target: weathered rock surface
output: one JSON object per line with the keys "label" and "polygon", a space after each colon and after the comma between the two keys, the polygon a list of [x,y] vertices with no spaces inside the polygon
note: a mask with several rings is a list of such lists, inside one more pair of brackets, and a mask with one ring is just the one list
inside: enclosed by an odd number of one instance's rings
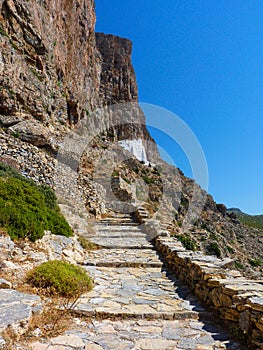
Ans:
{"label": "weathered rock surface", "polygon": [[41,301],[40,297],[28,294],[21,293],[11,289],[0,289],[0,311],[1,309],[0,318],[0,331],[2,331],[9,326],[14,329],[17,333],[21,333],[24,331],[26,331],[28,322],[31,317],[33,312],[39,312],[41,309]]}
{"label": "weathered rock surface", "polygon": [[[97,107],[124,102],[136,102],[138,94],[134,72],[131,62],[131,41],[110,35],[94,34],[95,17],[93,0],[82,0],[74,2],[62,0],[5,0],[0,2],[0,113],[1,139],[0,152],[1,160],[13,165],[25,175],[39,183],[46,183],[69,195],[63,208],[66,214],[71,206],[77,208],[71,219],[72,225],[79,225],[78,232],[84,235],[86,228],[86,215],[78,222],[78,206],[83,193],[86,206],[93,215],[99,217],[107,210],[101,185],[93,186],[93,177],[96,164],[93,160],[109,158],[107,151],[113,141],[128,139],[142,139],[147,152],[155,154],[154,159],[159,159],[155,146],[145,127],[145,117],[136,104],[126,120],[118,109],[102,115],[89,115]],[[107,238],[105,234],[90,234],[90,238],[104,248],[86,257],[76,241],[46,235],[37,249],[27,243],[23,246],[14,245],[7,237],[0,237],[1,277],[7,280],[1,282],[4,288],[14,285],[22,278],[27,270],[40,263],[55,258],[81,263],[85,262],[98,283],[93,295],[86,295],[81,301],[79,312],[96,313],[112,316],[116,310],[121,314],[143,316],[175,318],[174,314],[195,317],[189,301],[184,304],[182,295],[171,303],[172,282],[163,274],[148,239],[167,234],[167,226],[171,234],[185,234],[181,228],[192,198],[195,185],[194,181],[184,177],[180,171],[162,162],[161,167],[149,169],[138,162],[132,160],[121,164],[118,175],[113,187],[118,200],[134,200],[133,195],[138,193],[136,204],[143,204],[152,212],[141,219],[153,216],[155,224],[145,225],[148,241],[141,233],[128,238],[125,219],[117,230],[115,223],[104,222],[114,234]],[[235,271],[225,274],[232,262],[187,252],[177,241],[167,239],[169,244],[161,244],[164,256],[168,256],[168,263],[174,264],[174,250],[180,270],[179,274],[184,281],[188,278],[196,293],[211,306],[220,308],[222,318],[236,322],[260,347],[263,329],[261,292],[262,286],[251,281],[233,282],[236,277],[242,277]],[[172,331],[164,329],[151,338],[153,323],[143,325],[126,321],[125,327],[130,327],[132,334],[123,334],[115,323],[94,327],[94,337],[80,336],[73,332],[73,337],[66,334],[49,342],[38,343],[34,348],[68,348],[68,342],[74,348],[113,348],[137,347],[138,349],[167,348],[189,349],[196,345],[197,349],[222,348],[229,346],[224,342],[213,342],[207,332],[194,333],[194,340],[189,337],[195,326],[186,321],[182,324],[190,331],[179,340],[171,336]],[[249,263],[250,259],[262,259],[262,232],[247,229],[234,218],[227,215],[223,205],[217,205],[211,196],[207,196],[199,219],[187,234],[202,251],[222,257],[233,257],[243,264],[248,274],[254,273]],[[86,129],[94,136],[83,162],[73,176],[67,169],[61,182],[55,179],[57,162],[54,157],[55,151],[61,147],[64,137],[85,115],[89,117]],[[20,316],[26,320],[32,309],[29,301],[23,302],[19,295],[23,308]],[[200,203],[206,194],[201,189],[195,203]],[[74,180],[77,184],[77,190],[63,181],[68,176],[70,185]],[[135,331],[137,325],[147,327],[148,332]],[[263,269],[258,268],[253,276],[259,277]],[[106,180],[105,172],[101,170],[102,185]],[[112,333],[122,334],[116,338],[107,336]],[[117,165],[120,159],[117,153],[115,161]],[[114,111],[117,115],[117,120],[113,121]],[[134,226],[127,225],[131,233]],[[130,288],[124,288],[124,280]],[[155,278],[161,283],[157,287]],[[102,294],[105,289],[111,293]]]}
{"label": "weathered rock surface", "polygon": [[[44,236],[39,240],[34,243],[30,242],[24,242],[23,246],[13,243],[12,248],[7,256],[4,251],[0,251],[0,288],[10,288],[11,286],[15,287],[20,284],[27,271],[40,264],[50,260],[62,260],[77,264],[82,264],[86,259],[85,253],[78,241],[76,236],[68,238],[62,236],[51,234],[50,232],[46,231]],[[5,236],[0,236],[0,241],[4,247],[4,243],[9,244],[10,238]]]}
{"label": "weathered rock surface", "polygon": [[22,121],[11,127],[10,128],[10,132],[17,135],[21,140],[32,144],[36,146],[44,146],[48,144],[49,142],[49,130],[48,128],[43,126],[40,122],[32,120],[27,120],[29,121]]}
{"label": "weathered rock surface", "polygon": [[94,30],[95,21],[94,2],[90,0],[81,0],[79,3],[53,0],[48,2],[39,1],[7,0],[1,2],[0,7],[1,33],[0,32],[1,46],[0,69],[1,82],[0,99],[0,114],[7,116],[32,116],[48,124],[63,122],[76,123],[85,109],[90,109],[96,107],[99,86],[100,60],[99,55],[96,49]]}
{"label": "weathered rock surface", "polygon": [[132,44],[130,40],[111,35],[106,35],[103,33],[96,33],[96,41],[97,47],[102,57],[101,83],[99,92],[100,100],[109,105],[120,103],[125,103],[131,101],[135,102],[138,98],[138,92],[135,74],[133,67],[131,63]]}

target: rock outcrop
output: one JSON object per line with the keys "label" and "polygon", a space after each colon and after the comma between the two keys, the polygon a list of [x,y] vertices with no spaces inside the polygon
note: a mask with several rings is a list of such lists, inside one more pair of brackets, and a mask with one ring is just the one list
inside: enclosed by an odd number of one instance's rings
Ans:
{"label": "rock outcrop", "polygon": [[101,81],[99,94],[101,103],[102,102],[108,105],[119,103],[134,102],[138,100],[138,92],[135,74],[133,67],[131,63],[132,44],[130,40],[111,35],[106,35],[103,33],[96,33],[96,41],[97,47],[102,57]]}
{"label": "rock outcrop", "polygon": [[[74,126],[79,120],[99,107],[125,102],[137,102],[138,94],[135,74],[131,61],[132,43],[128,40],[116,36],[99,33],[95,36],[94,29],[95,21],[94,2],[90,0],[85,0],[74,2],[63,0],[42,1],[4,0],[0,5],[0,43],[1,47],[0,56],[0,124],[25,140],[38,146],[51,146],[51,149],[56,149],[58,141],[67,131],[67,126]],[[123,126],[114,130],[115,138],[127,138],[132,131],[131,127]],[[145,127],[141,127],[142,131],[133,132],[133,137],[144,136],[145,139],[151,139]],[[146,123],[142,113],[142,124]]]}
{"label": "rock outcrop", "polygon": [[0,3],[0,42],[1,48],[0,55],[0,104],[1,124],[7,127],[34,118],[40,121],[47,130],[45,131],[58,137],[63,129],[62,124],[75,124],[88,110],[92,110],[97,106],[100,81],[100,56],[96,48],[94,29],[95,19],[94,4],[93,0],[83,0],[76,2],[61,0],[43,1],[5,0]]}

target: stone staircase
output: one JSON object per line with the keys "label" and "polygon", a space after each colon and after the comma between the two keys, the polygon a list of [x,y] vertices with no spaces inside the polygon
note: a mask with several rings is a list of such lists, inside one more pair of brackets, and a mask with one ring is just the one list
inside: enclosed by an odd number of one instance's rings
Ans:
{"label": "stone staircase", "polygon": [[197,299],[185,285],[184,287],[175,276],[167,271],[160,257],[133,217],[121,214],[115,214],[94,224],[92,232],[85,235],[88,240],[99,245],[100,249],[88,252],[84,267],[92,277],[94,281],[93,291],[83,294],[73,311],[73,318],[71,328],[62,335],[52,339],[39,341],[29,344],[28,348],[32,350],[45,349],[52,350],[59,349],[108,350],[115,349],[126,350],[130,349],[139,350],[181,350],[185,349],[192,350],[232,349],[241,350],[247,349],[231,339],[225,330],[212,322],[213,316],[199,304]]}
{"label": "stone staircase", "polygon": [[94,225],[94,230],[97,234],[85,235],[88,240],[99,245],[102,249],[89,253],[88,259],[85,263],[86,269],[93,278],[95,283],[95,287],[92,292],[88,293],[80,298],[76,311],[81,314],[88,316],[97,316],[106,318],[121,317],[138,318],[167,319],[171,320],[176,319],[198,319],[198,313],[193,310],[197,306],[185,300],[175,293],[176,289],[176,279],[172,276],[167,277],[167,272],[163,270],[163,265],[159,257],[151,243],[146,239],[146,235],[139,230],[138,225],[130,215],[116,214],[114,216],[102,220],[98,223]]}
{"label": "stone staircase", "polygon": [[[99,245],[101,249],[90,251],[84,264],[85,268],[94,280],[95,287],[92,291],[82,296],[73,312],[78,316],[91,317],[102,321],[95,321],[91,327],[90,345],[85,348],[92,349],[96,338],[96,349],[197,349],[242,349],[241,345],[232,341],[224,331],[211,323],[212,316],[199,303],[196,297],[192,295],[188,287],[182,286],[179,280],[171,273],[167,271],[160,257],[147,237],[133,217],[122,214],[115,214],[98,222],[93,225],[93,233],[84,235],[88,240]],[[106,327],[106,334],[102,335]],[[205,329],[212,329],[211,333]],[[204,323],[200,320],[207,319]],[[98,338],[101,331],[100,340]]]}

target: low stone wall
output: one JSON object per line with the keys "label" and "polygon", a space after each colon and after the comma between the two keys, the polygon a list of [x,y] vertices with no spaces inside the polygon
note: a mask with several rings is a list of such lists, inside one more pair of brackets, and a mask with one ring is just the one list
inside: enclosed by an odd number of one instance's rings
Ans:
{"label": "low stone wall", "polygon": [[209,255],[205,255],[200,252],[194,252],[185,249],[181,242],[170,236],[168,231],[163,229],[162,226],[158,220],[150,220],[145,208],[141,207],[136,210],[135,215],[148,237],[148,239],[153,241],[157,250],[162,256],[169,269],[172,270],[181,281],[191,287],[192,291],[223,320],[228,323],[230,328],[238,336],[246,340],[248,344],[248,349],[258,349],[263,350],[263,281],[246,279],[240,272],[234,269],[234,264],[233,260],[228,258],[222,259]]}
{"label": "low stone wall", "polygon": [[263,349],[263,281],[246,280],[239,272],[233,269],[233,261],[230,259],[219,259],[213,256],[206,256],[198,252],[186,251],[182,244],[172,237],[159,237],[155,239],[155,247],[162,255],[169,268],[175,272],[179,279],[191,287],[194,292],[201,300],[218,314],[224,320],[231,322],[233,329],[249,341],[248,349]]}
{"label": "low stone wall", "polygon": [[0,129],[0,136],[1,140],[0,149],[0,160],[16,168],[25,176],[28,178],[30,178],[36,182],[41,184],[45,184],[49,185],[53,187],[54,183],[53,179],[57,162],[54,158],[35,146],[28,143],[24,142],[19,139],[7,134]]}

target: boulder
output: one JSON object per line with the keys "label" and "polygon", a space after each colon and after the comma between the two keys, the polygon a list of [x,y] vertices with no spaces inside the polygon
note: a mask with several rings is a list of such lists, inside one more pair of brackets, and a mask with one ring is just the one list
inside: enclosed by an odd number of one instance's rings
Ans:
{"label": "boulder", "polygon": [[35,120],[30,120],[26,121],[23,121],[9,128],[11,132],[16,134],[21,140],[32,144],[36,146],[44,146],[48,144],[49,138],[49,133],[50,135],[49,129],[39,122]]}

